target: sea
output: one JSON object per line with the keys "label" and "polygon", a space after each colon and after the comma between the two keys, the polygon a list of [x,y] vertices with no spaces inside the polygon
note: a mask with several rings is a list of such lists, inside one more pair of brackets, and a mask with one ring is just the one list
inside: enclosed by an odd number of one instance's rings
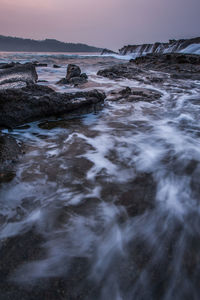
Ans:
{"label": "sea", "polygon": [[[97,89],[107,93],[120,88],[146,88],[162,93],[161,98],[151,102],[134,102],[105,100],[105,103],[86,111],[67,114],[61,117],[46,118],[10,130],[4,129],[2,133],[8,133],[25,145],[25,154],[21,157],[15,167],[15,173],[11,180],[0,184],[0,273],[0,299],[83,300],[154,300],[158,299],[169,300],[200,299],[200,170],[200,82],[187,80],[167,81],[161,84],[153,84],[126,79],[111,80],[97,75],[98,70],[127,62],[131,57],[73,53],[0,53],[0,62],[24,62],[36,61],[49,65],[37,68],[39,84],[49,86],[59,92],[64,93]],[[66,68],[69,63],[79,65],[82,71],[88,74],[89,80],[87,85],[82,88],[55,84],[66,75]],[[61,68],[53,68],[54,64],[58,64]]]}

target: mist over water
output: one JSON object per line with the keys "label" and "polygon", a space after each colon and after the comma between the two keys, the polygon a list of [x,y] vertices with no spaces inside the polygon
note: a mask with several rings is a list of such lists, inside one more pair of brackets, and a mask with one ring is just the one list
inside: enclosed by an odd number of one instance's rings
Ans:
{"label": "mist over water", "polygon": [[[200,83],[196,81],[177,81],[172,84],[167,78],[162,87],[124,79],[114,81],[96,76],[96,71],[108,65],[123,62],[111,57],[88,56],[83,58],[79,56],[65,58],[55,55],[38,55],[37,61],[49,62],[48,68],[38,68],[39,79],[48,80],[49,85],[61,91],[75,91],[76,89],[56,86],[55,82],[65,74],[67,62],[77,63],[87,73],[92,84],[85,89],[97,88],[106,91],[123,87],[147,87],[162,93],[161,99],[148,103],[144,102],[106,101],[104,105],[81,114],[76,113],[57,119],[53,118],[29,124],[29,128],[18,128],[9,133],[26,144],[26,153],[17,165],[16,176],[11,182],[2,184],[0,190],[0,238],[2,242],[7,238],[15,239],[30,248],[29,255],[19,258],[19,262],[10,274],[10,282],[20,286],[37,289],[57,278],[64,278],[67,282],[61,287],[69,289],[69,299],[111,299],[116,300],[149,299],[199,299],[200,259],[199,177],[200,173]],[[5,60],[20,60],[18,55],[2,54]],[[63,66],[59,69],[52,69],[53,62]],[[17,256],[21,256],[20,249],[16,245]],[[49,299],[57,299],[55,295],[50,294]],[[27,59],[25,54],[22,59]]]}

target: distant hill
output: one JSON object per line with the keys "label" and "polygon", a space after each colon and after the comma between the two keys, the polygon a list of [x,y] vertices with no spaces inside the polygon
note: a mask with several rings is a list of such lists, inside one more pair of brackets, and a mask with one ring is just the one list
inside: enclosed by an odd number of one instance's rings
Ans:
{"label": "distant hill", "polygon": [[101,52],[103,49],[79,43],[66,43],[53,39],[38,40],[26,39],[16,37],[12,37],[4,36],[0,35],[0,51],[10,51],[31,52]]}

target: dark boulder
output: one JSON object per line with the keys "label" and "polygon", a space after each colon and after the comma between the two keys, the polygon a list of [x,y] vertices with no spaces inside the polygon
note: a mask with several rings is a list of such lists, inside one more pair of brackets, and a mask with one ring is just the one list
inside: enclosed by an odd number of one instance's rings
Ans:
{"label": "dark boulder", "polygon": [[87,82],[88,77],[86,73],[82,73],[81,75],[81,70],[79,66],[73,64],[69,64],[67,68],[67,73],[65,78],[63,78],[56,83],[59,84],[70,84],[76,86],[83,84]]}
{"label": "dark boulder", "polygon": [[101,102],[103,102],[105,98],[105,94],[96,90],[91,91],[87,92],[70,93],[58,93],[48,87],[36,85],[30,85],[22,89],[0,90],[0,126],[4,128],[10,128],[29,122],[43,118],[51,116],[60,115],[88,105],[95,104]]}
{"label": "dark boulder", "polygon": [[72,78],[76,77],[80,77],[81,73],[81,70],[79,66],[73,64],[69,64],[67,68],[67,73],[66,78],[68,81]]}

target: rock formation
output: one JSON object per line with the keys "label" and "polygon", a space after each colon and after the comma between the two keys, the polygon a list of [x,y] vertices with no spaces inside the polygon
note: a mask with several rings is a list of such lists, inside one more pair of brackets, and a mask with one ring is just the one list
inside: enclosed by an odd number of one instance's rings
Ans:
{"label": "rock formation", "polygon": [[73,64],[69,64],[67,68],[67,72],[66,77],[57,82],[59,83],[57,84],[71,84],[75,86],[88,82],[87,81],[88,76],[84,73],[81,73],[81,70],[79,66]]}
{"label": "rock formation", "polygon": [[65,93],[61,94],[56,92],[48,87],[37,85],[30,85],[20,89],[14,89],[0,90],[0,126],[4,128],[11,128],[24,123],[33,121],[41,118],[58,115],[69,112],[76,109],[86,105],[96,104],[96,103],[104,101],[105,97],[104,93],[94,90],[89,92]]}

